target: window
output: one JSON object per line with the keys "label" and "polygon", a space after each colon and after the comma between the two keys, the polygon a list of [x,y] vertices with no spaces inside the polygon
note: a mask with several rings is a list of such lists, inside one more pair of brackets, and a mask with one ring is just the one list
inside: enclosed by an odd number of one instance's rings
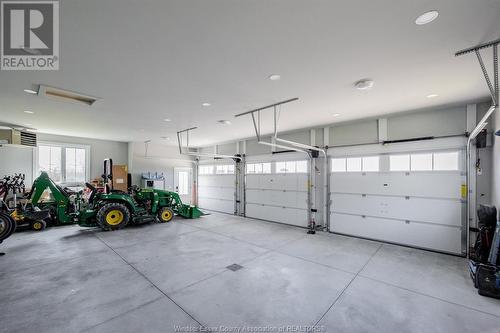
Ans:
{"label": "window", "polygon": [[412,171],[431,171],[433,168],[433,161],[432,154],[413,154],[412,153],[410,162]]}
{"label": "window", "polygon": [[60,144],[45,144],[41,143],[36,151],[37,161],[36,169],[38,173],[44,171],[57,183],[76,184],[81,184],[88,180],[89,176],[88,172],[89,168],[88,164],[89,160],[89,147],[76,146]]}
{"label": "window", "polygon": [[437,171],[450,171],[459,170],[459,153],[457,152],[448,152],[444,153],[434,153],[433,169]]}
{"label": "window", "polygon": [[443,152],[441,153],[421,153],[402,155],[390,155],[390,171],[452,171],[459,170],[459,152]]}
{"label": "window", "polygon": [[216,174],[234,174],[234,165],[217,165],[216,168]]}
{"label": "window", "polygon": [[71,183],[81,183],[85,182],[86,178],[86,167],[85,156],[86,154],[85,149],[79,148],[65,148],[66,156],[66,163],[65,167],[66,171],[66,182]]}
{"label": "window", "polygon": [[200,166],[199,167],[199,174],[202,175],[208,175],[213,174],[214,170],[214,166],[212,165],[202,165]]}
{"label": "window", "polygon": [[178,174],[179,179],[178,190],[179,195],[188,195],[189,193],[189,175],[188,171],[179,171]]}
{"label": "window", "polygon": [[287,161],[285,162],[276,162],[276,173],[307,173],[307,161]]}
{"label": "window", "polygon": [[251,163],[246,165],[246,173],[249,174],[270,174],[271,172],[271,163]]}
{"label": "window", "polygon": [[369,156],[367,157],[340,158],[332,158],[332,172],[379,172],[379,156]]}
{"label": "window", "polygon": [[410,169],[410,155],[391,155],[390,158],[390,171],[409,171]]}
{"label": "window", "polygon": [[346,171],[349,172],[361,172],[362,168],[362,162],[361,158],[357,157],[359,158],[347,158],[346,161]]}
{"label": "window", "polygon": [[346,159],[344,158],[334,158],[332,161],[332,172],[346,172]]}
{"label": "window", "polygon": [[379,158],[379,156],[370,156],[368,157],[363,157],[362,160],[362,171],[365,172],[378,172],[380,167]]}
{"label": "window", "polygon": [[62,151],[62,147],[42,146],[38,146],[38,168],[40,172],[43,171],[47,172],[50,178],[56,182],[61,182],[63,178],[62,175],[62,157],[61,159]]}

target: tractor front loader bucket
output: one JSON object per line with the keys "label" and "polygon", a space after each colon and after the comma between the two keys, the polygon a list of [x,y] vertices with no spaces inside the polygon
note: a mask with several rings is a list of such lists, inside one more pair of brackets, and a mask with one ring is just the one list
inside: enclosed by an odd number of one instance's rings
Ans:
{"label": "tractor front loader bucket", "polygon": [[207,215],[204,213],[195,206],[184,204],[183,204],[178,207],[177,214],[185,218],[191,219],[195,219],[200,217],[203,215]]}

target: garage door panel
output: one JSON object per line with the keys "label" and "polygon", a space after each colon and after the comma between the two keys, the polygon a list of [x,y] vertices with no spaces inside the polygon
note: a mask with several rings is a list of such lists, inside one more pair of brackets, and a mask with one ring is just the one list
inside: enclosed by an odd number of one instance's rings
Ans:
{"label": "garage door panel", "polygon": [[447,225],[453,225],[459,227],[462,225],[461,216],[462,202],[457,200],[418,198],[411,197],[407,198],[403,197],[396,197],[376,196],[370,195],[364,196],[357,194],[344,194],[334,193],[331,198],[332,200],[332,211],[338,213],[343,213],[401,219],[403,220],[410,219],[417,221]]}
{"label": "garage door panel", "polygon": [[260,188],[260,177],[257,175],[249,174],[251,175],[246,175],[246,187],[249,189],[256,189]]}
{"label": "garage door panel", "polygon": [[199,175],[198,180],[198,206],[203,209],[211,210],[233,214],[234,214],[235,179],[234,173],[229,175]]}
{"label": "garage door panel", "polygon": [[331,177],[331,187],[334,192],[341,193],[376,194],[391,195],[433,197],[444,198],[451,198],[460,199],[460,186],[464,179],[458,172],[446,173],[437,172],[435,173],[417,173],[415,172],[407,174],[398,172],[396,173],[367,173],[364,175],[360,173],[333,173]]}
{"label": "garage door panel", "polygon": [[303,209],[307,209],[307,192],[297,192],[297,203],[296,207],[299,208]]}
{"label": "garage door panel", "polygon": [[198,204],[201,209],[206,209],[221,212],[232,214],[234,213],[234,203],[231,199],[231,201],[218,199],[208,198],[199,198],[199,202]]}
{"label": "garage door panel", "polygon": [[208,197],[224,199],[229,200],[233,200],[234,194],[234,190],[233,188],[221,187],[199,187],[198,194],[199,197]]}
{"label": "garage door panel", "polygon": [[430,224],[432,225],[413,222],[407,223],[403,221],[379,218],[365,217],[333,213],[331,216],[332,226],[332,231],[340,233],[396,243],[430,249],[457,254],[461,254],[461,229],[457,227],[452,227]]}
{"label": "garage door panel", "polygon": [[407,175],[403,173],[394,173],[389,179],[389,186],[385,188],[386,193],[398,195],[424,196],[428,196],[444,198],[451,198],[460,199],[461,195],[460,188],[461,183],[466,179],[457,172],[455,173],[446,173],[436,172],[432,173],[428,172],[423,172],[421,173],[411,173]]}

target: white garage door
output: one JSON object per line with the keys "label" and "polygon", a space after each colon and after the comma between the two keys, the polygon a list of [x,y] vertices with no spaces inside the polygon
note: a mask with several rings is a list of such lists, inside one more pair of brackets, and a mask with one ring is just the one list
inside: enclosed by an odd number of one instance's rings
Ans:
{"label": "white garage door", "polygon": [[198,187],[198,206],[203,209],[232,214],[234,214],[235,204],[235,184],[234,163],[232,164],[202,165],[199,166]]}
{"label": "white garage door", "polygon": [[330,230],[334,232],[456,254],[463,254],[462,242],[463,237],[462,218],[465,207],[461,199],[461,186],[465,181],[465,176],[461,173],[462,150],[390,154],[377,156],[353,157],[338,157],[332,159],[331,190],[331,213]]}
{"label": "white garage door", "polygon": [[246,216],[259,219],[288,224],[306,227],[308,223],[307,220],[307,200],[308,162],[305,160],[294,160],[292,161],[280,161],[248,162],[246,166]]}

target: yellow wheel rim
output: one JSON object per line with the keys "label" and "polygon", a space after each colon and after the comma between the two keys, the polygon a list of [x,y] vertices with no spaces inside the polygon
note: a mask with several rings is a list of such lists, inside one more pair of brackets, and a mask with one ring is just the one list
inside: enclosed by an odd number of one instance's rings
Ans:
{"label": "yellow wheel rim", "polygon": [[119,210],[114,209],[116,210],[112,210],[106,214],[106,222],[110,225],[117,225],[121,223],[123,221],[124,217],[123,213]]}
{"label": "yellow wheel rim", "polygon": [[39,222],[35,222],[33,225],[33,229],[38,230],[40,230],[42,228],[42,224]]}
{"label": "yellow wheel rim", "polygon": [[172,217],[172,212],[169,210],[164,210],[161,215],[162,220],[165,221],[169,221]]}

